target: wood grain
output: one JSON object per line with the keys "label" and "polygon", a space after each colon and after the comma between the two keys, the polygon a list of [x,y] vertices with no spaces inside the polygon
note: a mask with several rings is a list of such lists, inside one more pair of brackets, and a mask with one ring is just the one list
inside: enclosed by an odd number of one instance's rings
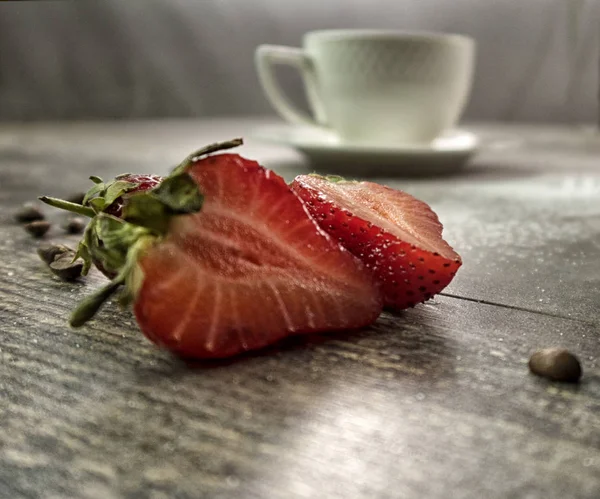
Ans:
{"label": "wood grain", "polygon": [[[116,154],[126,139],[114,139],[115,147],[95,147],[78,154],[77,133],[66,134],[45,157],[20,145],[0,149],[0,497],[13,498],[446,498],[596,498],[600,496],[600,313],[597,308],[599,287],[597,203],[576,180],[573,189],[562,190],[569,178],[590,178],[594,187],[600,176],[592,171],[547,175],[541,172],[515,181],[512,173],[502,180],[473,174],[451,182],[385,180],[431,200],[446,225],[449,237],[463,255],[466,263],[449,292],[469,299],[443,296],[402,314],[384,314],[372,328],[347,334],[291,339],[275,348],[227,362],[187,364],[152,346],[138,331],[130,313],[113,308],[103,310],[97,320],[78,331],[69,330],[64,320],[74,303],[104,279],[96,273],[78,283],[63,283],[46,270],[35,253],[35,242],[10,217],[15,205],[40,193],[63,195],[82,186],[91,171],[107,176],[126,170],[142,171],[143,162],[127,159],[118,164]],[[559,344],[579,355],[585,371],[579,385],[553,384],[528,373],[527,358],[535,349]],[[147,169],[160,172],[163,160],[173,160],[176,147],[146,163]],[[157,136],[168,137],[177,129],[166,125],[146,137],[151,152]],[[22,143],[45,140],[43,130],[14,134]],[[257,153],[273,160],[277,150],[250,145]],[[56,226],[48,238],[75,243]],[[139,128],[131,128],[131,143],[140,148]],[[305,166],[281,168],[288,178]],[[537,285],[544,285],[546,301],[539,302]],[[115,129],[103,124],[106,143]],[[577,262],[569,271],[563,270],[567,261]],[[173,139],[180,144],[191,137]]]}

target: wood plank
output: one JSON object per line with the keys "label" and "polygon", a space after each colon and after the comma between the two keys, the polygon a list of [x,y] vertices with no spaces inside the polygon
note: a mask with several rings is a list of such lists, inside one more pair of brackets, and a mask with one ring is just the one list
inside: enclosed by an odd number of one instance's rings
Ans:
{"label": "wood plank", "polygon": [[[450,182],[388,180],[432,202],[446,224],[449,238],[465,256],[465,264],[449,292],[476,300],[485,298],[507,306],[490,305],[444,296],[399,315],[384,314],[373,328],[348,334],[287,341],[280,347],[229,362],[188,365],[153,347],[138,331],[130,313],[110,309],[83,330],[71,331],[64,325],[69,308],[103,279],[96,273],[80,283],[62,284],[45,269],[34,252],[35,243],[11,219],[12,207],[41,193],[63,195],[86,185],[85,177],[93,172],[107,177],[126,170],[164,172],[194,140],[210,141],[233,128],[217,127],[208,134],[202,124],[184,134],[184,125],[154,129],[147,123],[127,130],[103,125],[72,126],[58,131],[50,126],[0,132],[0,392],[0,497],[296,498],[487,497],[597,498],[600,494],[600,344],[598,333],[598,297],[596,176],[592,169],[570,176],[535,174],[535,179],[516,181],[513,175],[460,177]],[[532,350],[551,345],[563,345],[581,356],[585,375],[579,386],[552,384],[528,374],[526,362]],[[249,149],[278,164],[288,178],[303,170],[291,153],[250,145]],[[542,302],[535,303],[542,283],[546,286]],[[563,265],[569,258],[578,260],[568,272]],[[64,239],[57,227],[49,237]],[[531,312],[506,308],[519,305]]]}
{"label": "wood plank", "polygon": [[[155,497],[445,497],[449,489],[459,497],[520,497],[532,492],[550,497],[596,497],[600,487],[600,387],[597,364],[600,353],[596,330],[585,324],[444,297],[399,316],[384,315],[372,329],[352,334],[286,342],[286,347],[227,363],[188,366],[151,346],[135,328],[130,314],[105,310],[98,321],[77,332],[64,327],[68,307],[86,291],[83,285],[59,283],[44,271],[32,255],[22,252],[18,271],[3,261],[1,268],[2,365],[0,371],[3,403],[1,413],[0,497],[34,497],[43,490],[56,497],[147,497],[151,490],[160,491]],[[532,349],[558,343],[582,355],[587,376],[580,386],[552,385],[527,373],[526,360]]]}

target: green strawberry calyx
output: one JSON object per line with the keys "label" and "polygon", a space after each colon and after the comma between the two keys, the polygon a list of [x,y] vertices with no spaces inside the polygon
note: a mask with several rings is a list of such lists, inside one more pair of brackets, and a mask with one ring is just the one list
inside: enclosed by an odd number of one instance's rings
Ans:
{"label": "green strawberry calyx", "polygon": [[133,284],[133,277],[136,272],[138,259],[143,252],[166,236],[172,217],[195,213],[201,210],[203,198],[196,183],[188,173],[182,172],[168,177],[154,189],[133,194],[123,208],[122,218],[101,212],[92,218],[79,245],[77,255],[84,260],[84,273],[88,271],[92,262],[98,262],[106,272],[116,275],[108,284],[86,298],[74,311],[70,320],[71,326],[78,327],[89,321],[106,300],[119,290],[119,303],[126,305],[133,300],[136,288]]}
{"label": "green strawberry calyx", "polygon": [[79,204],[56,198],[45,196],[38,198],[43,202],[51,206],[67,211],[92,218],[97,214],[103,211],[111,205],[116,200],[129,192],[134,191],[139,187],[139,183],[124,180],[131,174],[121,174],[109,183],[105,183],[100,177],[95,176],[91,176],[90,179],[94,184],[86,193],[81,204]]}
{"label": "green strawberry calyx", "polygon": [[[188,172],[189,167],[202,157],[214,152],[242,145],[242,138],[210,145],[191,154],[154,188],[144,191],[135,192],[135,186],[127,185],[133,183],[120,181],[118,176],[111,184],[106,185],[97,177],[92,178],[96,185],[87,193],[83,206],[52,198],[39,198],[51,205],[89,216],[91,220],[78,247],[75,259],[81,257],[84,261],[83,275],[87,274],[93,262],[106,273],[114,277],[110,282],[83,300],[73,312],[69,322],[72,327],[80,327],[93,317],[105,301],[118,292],[118,302],[125,306],[134,300],[143,278],[143,274],[138,263],[139,259],[149,248],[158,243],[167,236],[173,217],[188,215],[199,212],[202,208],[204,198],[195,181]],[[128,193],[120,218],[101,211],[124,193]]]}

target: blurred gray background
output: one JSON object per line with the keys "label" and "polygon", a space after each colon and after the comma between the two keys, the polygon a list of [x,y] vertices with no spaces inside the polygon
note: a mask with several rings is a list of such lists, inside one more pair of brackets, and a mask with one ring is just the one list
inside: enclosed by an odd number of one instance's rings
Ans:
{"label": "blurred gray background", "polygon": [[[478,43],[477,75],[466,118],[479,120],[576,122],[596,120],[597,110],[600,15],[600,0],[86,0],[0,2],[0,120],[98,119],[273,114],[260,89],[253,66],[253,51],[259,43],[298,45],[304,32],[316,29],[349,27],[368,28],[420,29],[462,33],[474,37]],[[299,101],[302,95],[298,78],[286,72],[283,76]]]}

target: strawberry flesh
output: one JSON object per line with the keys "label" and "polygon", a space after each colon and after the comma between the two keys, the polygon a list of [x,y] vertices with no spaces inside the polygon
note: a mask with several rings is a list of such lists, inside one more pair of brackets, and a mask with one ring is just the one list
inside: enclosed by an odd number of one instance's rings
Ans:
{"label": "strawberry flesh", "polygon": [[449,284],[462,263],[460,257],[442,237],[442,226],[437,216],[427,204],[404,192],[370,182],[353,182],[310,175],[296,177],[291,187],[305,203],[308,210],[321,227],[352,253],[358,257],[371,269],[382,286],[386,307],[398,310],[408,308],[425,301],[441,291]]}
{"label": "strawberry flesh", "polygon": [[143,333],[153,341],[185,357],[206,358],[223,358],[248,350],[260,348],[293,334],[340,330],[365,326],[375,321],[383,306],[379,287],[363,264],[331,238],[312,220],[303,204],[281,177],[235,154],[219,154],[193,162],[187,171],[195,179],[204,198],[202,210],[196,214],[174,217],[165,238],[146,251],[139,260],[141,286],[137,290],[134,311]]}

